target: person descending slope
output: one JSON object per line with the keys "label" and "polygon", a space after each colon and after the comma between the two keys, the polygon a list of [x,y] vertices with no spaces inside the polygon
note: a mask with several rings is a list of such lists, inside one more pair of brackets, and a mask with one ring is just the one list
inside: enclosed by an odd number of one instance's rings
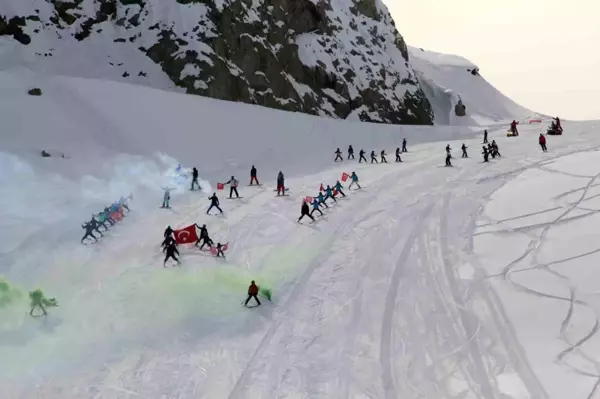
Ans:
{"label": "person descending slope", "polygon": [[488,134],[487,130],[484,130],[484,137],[482,145],[483,144],[487,144],[488,142]]}
{"label": "person descending slope", "polygon": [[352,145],[349,145],[348,150],[348,158],[346,159],[350,160],[351,159],[355,159],[354,155],[354,151]]}
{"label": "person descending slope", "polygon": [[253,164],[250,173],[250,186],[252,186],[255,181],[256,185],[260,185],[260,184],[257,178],[257,170]]}
{"label": "person descending slope", "polygon": [[344,188],[340,182],[338,180],[336,184],[334,187],[338,193],[339,193],[344,197],[346,197],[342,190]]}
{"label": "person descending slope", "polygon": [[446,155],[445,166],[450,167],[452,166],[451,161],[451,148],[449,144],[446,147]]}
{"label": "person descending slope", "polygon": [[362,163],[363,159],[366,164],[367,162],[367,161],[365,157],[365,152],[362,148],[359,153],[359,163]]}
{"label": "person descending slope", "polygon": [[211,202],[211,204],[206,213],[209,214],[210,210],[214,207],[215,207],[219,210],[221,214],[223,213],[222,209],[219,206],[219,200],[215,193],[212,194],[214,195],[208,198]]}
{"label": "person descending slope", "polygon": [[224,246],[219,242],[218,241],[216,248],[217,253],[216,257],[221,257],[225,258],[222,248]]}
{"label": "person descending slope", "polygon": [[166,255],[164,261],[164,265],[163,265],[166,269],[166,263],[169,258],[170,258],[176,261],[179,266],[180,262],[176,255],[180,255],[177,249],[177,244],[173,241],[167,246],[165,251]]}
{"label": "person descending slope", "polygon": [[488,149],[484,146],[482,146],[483,153],[482,151],[482,153],[484,158],[484,162],[489,162],[489,154]]}
{"label": "person descending slope", "polygon": [[356,184],[358,187],[358,189],[361,189],[361,186],[360,186],[358,177],[355,172],[352,172],[351,177],[350,175],[351,181],[351,182],[348,188],[351,189],[354,184]]}
{"label": "person descending slope", "polygon": [[333,199],[334,202],[338,202],[337,201],[333,195],[333,191],[331,187],[328,184],[325,190],[325,197],[323,202],[325,203],[326,200],[330,198]]}
{"label": "person descending slope", "polygon": [[169,236],[173,236],[174,232],[171,226],[167,226],[167,227],[164,232],[164,236],[165,238]]}
{"label": "person descending slope", "polygon": [[164,192],[163,198],[163,202],[161,208],[164,208],[169,209],[170,207],[170,189],[166,188],[163,188]]}
{"label": "person descending slope", "polygon": [[462,158],[468,158],[467,150],[467,146],[463,143],[461,147],[462,151]]}
{"label": "person descending slope", "polygon": [[318,196],[317,197],[318,200],[320,205],[324,205],[326,209],[327,207],[328,209],[328,205],[326,203],[325,198],[322,192],[319,192]]}
{"label": "person descending slope", "polygon": [[302,202],[301,211],[301,215],[298,220],[298,223],[302,220],[304,216],[308,216],[314,223],[315,219],[311,216],[309,207],[307,202],[305,201]]}
{"label": "person descending slope", "polygon": [[376,151],[371,151],[371,155],[370,153],[371,159],[371,165],[373,162],[378,163],[379,163],[376,157],[375,152]]}
{"label": "person descending slope", "polygon": [[202,189],[198,182],[198,170],[194,167],[192,172],[192,176],[191,191],[193,191],[195,190],[194,186],[196,185],[200,191]]}
{"label": "person descending slope", "polygon": [[495,157],[496,156],[501,157],[501,155],[499,151],[499,148],[494,139],[491,144],[492,149],[494,154],[493,156]]}
{"label": "person descending slope", "polygon": [[225,184],[229,184],[230,186],[230,193],[229,198],[231,199],[234,192],[235,192],[237,198],[239,198],[239,195],[237,190],[238,184],[239,183],[238,180],[236,180],[234,176],[231,176],[231,179]]}
{"label": "person descending slope", "polygon": [[343,162],[343,159],[342,154],[339,148],[337,148],[337,150],[335,152],[336,156],[334,162],[338,162],[338,159],[341,162]]}
{"label": "person descending slope", "polygon": [[257,303],[257,306],[261,306],[261,303],[258,298],[259,288],[255,283],[254,279],[250,285],[248,289],[248,297],[243,306],[247,306],[250,300],[250,299],[254,298]]}
{"label": "person descending slope", "polygon": [[381,150],[380,154],[381,158],[381,162],[384,163],[388,163],[386,157],[387,153],[386,155],[385,150],[384,148],[383,150]]}
{"label": "person descending slope", "polygon": [[317,211],[321,214],[322,217],[324,215],[322,211],[320,209],[320,202],[318,197],[315,197],[313,200],[312,204],[313,208],[310,214],[312,216],[316,210]]}
{"label": "person descending slope", "polygon": [[403,154],[404,152],[408,152],[407,149],[407,142],[406,138],[403,138],[402,145],[402,150]]}
{"label": "person descending slope", "polygon": [[93,232],[94,230],[98,231],[101,235],[102,237],[102,233],[99,232],[98,228],[98,224],[96,220],[92,219],[91,221],[86,223],[82,225],[82,228],[85,229],[85,235],[82,237],[81,242],[83,245],[83,242],[86,238],[92,236],[90,237],[94,238],[95,242],[98,242],[98,239],[94,236]]}
{"label": "person descending slope", "polygon": [[197,241],[195,243],[196,247],[202,241],[206,242],[206,237],[208,237],[208,233],[206,225],[204,223],[201,227],[197,224],[195,224],[195,227],[199,229],[199,237]]}
{"label": "person descending slope", "polygon": [[172,243],[176,243],[176,240],[171,235],[167,235],[161,244],[162,249],[163,253],[165,253],[167,249]]}
{"label": "person descending slope", "polygon": [[546,141],[546,137],[542,134],[540,134],[539,139],[539,144],[541,147],[543,151],[543,152],[547,152]]}
{"label": "person descending slope", "polygon": [[279,171],[277,178],[277,194],[278,196],[285,195],[285,183],[284,176],[282,172],[283,171]]}
{"label": "person descending slope", "polygon": [[399,147],[397,149],[396,147],[395,154],[396,157],[395,162],[402,162],[401,156],[400,155],[401,151]]}

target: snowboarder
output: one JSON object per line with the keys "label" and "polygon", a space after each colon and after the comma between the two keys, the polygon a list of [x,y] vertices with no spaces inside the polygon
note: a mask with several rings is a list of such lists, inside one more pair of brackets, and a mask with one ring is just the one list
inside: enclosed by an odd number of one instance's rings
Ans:
{"label": "snowboarder", "polygon": [[338,180],[336,184],[334,187],[336,191],[344,197],[346,197],[342,190],[344,188]]}
{"label": "snowboarder", "polygon": [[259,181],[257,179],[257,170],[253,164],[250,173],[250,186],[252,186],[255,181],[256,183],[256,185],[260,185]]}
{"label": "snowboarder", "polygon": [[302,202],[301,211],[301,215],[298,220],[298,223],[302,220],[304,216],[308,216],[314,223],[315,219],[311,216],[309,207],[307,202],[305,201]]}
{"label": "snowboarder", "polygon": [[235,178],[234,176],[231,176],[231,179],[225,184],[229,184],[230,186],[230,193],[229,198],[231,199],[234,192],[235,192],[237,198],[239,198],[239,195],[237,190],[238,184],[239,183]]}
{"label": "snowboarder", "polygon": [[501,154],[499,152],[499,148],[494,139],[491,144],[492,149],[494,154],[494,158],[496,156],[501,157]]}
{"label": "snowboarder", "polygon": [[486,147],[484,146],[482,146],[483,153],[482,151],[482,153],[484,158],[484,162],[489,162],[489,153]]}
{"label": "snowboarder", "polygon": [[381,158],[381,162],[383,163],[387,163],[386,155],[388,154],[385,153],[385,149],[383,149],[380,154]]}
{"label": "snowboarder", "polygon": [[359,153],[359,163],[362,163],[363,159],[366,164],[367,162],[367,161],[365,157],[365,152],[362,148]]}
{"label": "snowboarder", "polygon": [[371,151],[371,165],[373,162],[378,163],[379,163],[376,157],[375,152],[376,151]]}
{"label": "snowboarder", "polygon": [[333,195],[333,191],[331,187],[328,184],[325,190],[325,197],[323,202],[325,203],[326,200],[330,198],[333,199],[334,202],[338,202],[337,201]]}
{"label": "snowboarder", "polygon": [[335,150],[336,157],[334,161],[334,162],[338,162],[338,158],[340,162],[343,162],[343,159],[342,154],[339,148],[337,148],[336,152]]}
{"label": "snowboarder", "polygon": [[355,159],[354,155],[354,151],[352,145],[349,145],[348,150],[348,160],[353,159]]}
{"label": "snowboarder", "polygon": [[402,153],[407,152],[407,141],[405,137],[402,142]]}
{"label": "snowboarder", "polygon": [[543,151],[543,152],[547,152],[546,141],[546,137],[542,134],[540,134],[539,139],[539,144],[541,147]]}
{"label": "snowboarder", "polygon": [[166,248],[165,252],[166,254],[164,262],[164,266],[166,269],[166,263],[169,258],[171,258],[177,262],[177,264],[180,264],[180,262],[176,255],[180,255],[177,249],[177,245],[175,242],[171,242]]}
{"label": "snowboarder", "polygon": [[217,253],[216,257],[221,257],[225,258],[222,248],[224,246],[219,242],[218,242],[216,247]]}
{"label": "snowboarder", "polygon": [[446,167],[450,167],[452,166],[451,161],[452,156],[451,155],[451,148],[449,144],[446,147],[446,156],[445,165]]}
{"label": "snowboarder", "polygon": [[82,237],[81,242],[83,245],[83,242],[86,238],[92,236],[90,237],[94,238],[95,242],[98,242],[98,239],[94,236],[93,231],[98,229],[97,228],[97,223],[94,218],[92,219],[94,223],[90,222],[92,221],[83,224],[82,227],[85,231],[85,235]]}
{"label": "snowboarder", "polygon": [[191,191],[193,191],[195,190],[194,186],[196,185],[200,191],[202,189],[198,182],[198,170],[194,167],[192,172],[192,176]]}
{"label": "snowboarder", "polygon": [[396,147],[395,154],[396,157],[395,162],[402,162],[401,156],[400,155],[401,151],[399,147],[397,149]]}
{"label": "snowboarder", "polygon": [[221,214],[223,213],[222,209],[219,206],[219,200],[215,193],[214,192],[212,196],[208,198],[211,202],[211,204],[206,213],[209,214],[210,210],[214,207],[215,207],[219,210]]}
{"label": "snowboarder", "polygon": [[313,200],[312,204],[313,208],[310,214],[312,216],[315,211],[318,211],[321,215],[322,216],[324,215],[322,211],[320,209],[320,202],[317,196]]}
{"label": "snowboarder", "polygon": [[278,196],[283,195],[285,195],[285,187],[284,176],[282,172],[283,171],[279,171],[277,178],[277,194]]}
{"label": "snowboarder", "polygon": [[356,184],[360,190],[361,188],[361,187],[358,181],[359,181],[358,177],[355,172],[352,172],[351,177],[350,175],[351,181],[351,182],[348,188],[349,188],[349,191],[354,184]]}
{"label": "snowboarder", "polygon": [[487,144],[488,142],[488,131],[486,130],[484,130],[484,137],[482,145],[483,144]]}
{"label": "snowboarder", "polygon": [[252,282],[251,280],[251,284],[248,289],[248,297],[243,306],[247,306],[250,300],[250,299],[254,298],[257,303],[258,306],[262,305],[261,304],[258,298],[259,288],[255,283],[254,279]]}
{"label": "snowboarder", "polygon": [[161,208],[165,208],[170,209],[170,191],[172,191],[168,188],[163,188],[164,192],[163,201]]}
{"label": "snowboarder", "polygon": [[467,146],[463,143],[461,147],[462,151],[462,158],[468,158],[467,150]]}

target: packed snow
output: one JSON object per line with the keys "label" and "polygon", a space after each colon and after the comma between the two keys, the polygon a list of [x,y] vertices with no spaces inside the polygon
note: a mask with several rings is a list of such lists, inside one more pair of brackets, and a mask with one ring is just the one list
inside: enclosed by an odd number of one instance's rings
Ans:
{"label": "packed snow", "polygon": [[[504,103],[488,133],[499,144],[502,157],[483,164],[480,152],[483,126],[407,127],[342,121],[213,100],[113,82],[58,76],[1,72],[0,77],[0,118],[3,122],[0,151],[0,273],[11,286],[0,286],[0,398],[331,398],[418,398],[577,399],[594,398],[599,380],[598,301],[594,220],[600,211],[598,126],[593,122],[563,122],[566,135],[548,138],[549,153],[543,153],[536,142],[549,120],[531,124],[521,118],[520,137],[505,137],[510,120],[532,112],[511,113],[512,103]],[[206,224],[214,242],[230,243],[224,260],[189,245],[180,245],[182,265],[164,267],[160,245],[165,227],[182,228],[194,223]],[[363,189],[349,190],[312,222],[298,220],[302,198],[317,195],[321,184],[332,184],[355,170]],[[82,224],[114,201],[131,194],[130,211],[96,243],[81,244]],[[48,316],[29,317],[28,291],[40,288],[60,306],[48,309]],[[251,310],[242,306],[251,279],[273,290],[273,299]],[[367,152],[387,150],[389,164],[357,163],[360,148]],[[189,191],[190,180],[176,172],[178,165],[199,170],[202,191]],[[240,180],[240,199],[226,199],[228,192],[215,189],[233,175]],[[225,214],[207,217],[208,196],[216,191]],[[279,169],[285,174],[290,195],[276,197],[275,179]],[[409,145],[401,163],[394,162],[394,151],[406,137]],[[251,165],[257,166],[260,187],[247,187]],[[164,188],[172,189],[171,209],[160,209]],[[444,146],[451,145],[453,167],[444,167]],[[471,102],[487,94],[479,85],[471,90]],[[42,87],[42,97],[26,95],[31,87]],[[344,155],[344,162],[332,162],[338,146]],[[346,160],[348,144],[354,147],[356,160]],[[460,158],[460,144],[468,146],[469,158]],[[459,71],[445,70],[447,81]]]}

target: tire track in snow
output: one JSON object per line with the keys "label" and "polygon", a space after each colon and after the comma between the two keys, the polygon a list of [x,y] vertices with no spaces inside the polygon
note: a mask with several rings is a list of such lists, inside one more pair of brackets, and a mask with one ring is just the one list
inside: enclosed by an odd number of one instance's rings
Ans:
{"label": "tire track in snow", "polygon": [[393,399],[397,398],[393,375],[393,369],[390,356],[392,336],[392,327],[396,305],[396,300],[398,293],[399,285],[403,270],[415,242],[421,233],[423,225],[433,210],[434,204],[429,204],[421,213],[410,234],[405,243],[401,253],[396,262],[389,286],[390,287],[386,296],[383,319],[380,348],[380,362],[382,369],[382,384],[386,399]]}

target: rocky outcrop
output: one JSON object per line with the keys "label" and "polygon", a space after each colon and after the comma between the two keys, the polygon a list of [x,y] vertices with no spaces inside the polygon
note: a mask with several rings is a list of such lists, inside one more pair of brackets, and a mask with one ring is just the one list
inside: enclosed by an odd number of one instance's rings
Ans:
{"label": "rocky outcrop", "polygon": [[[406,45],[398,32],[386,7],[378,0],[79,0],[48,2],[35,0],[37,7],[27,15],[0,18],[0,34],[8,35],[26,46],[42,34],[45,40],[71,41],[91,46],[127,46],[158,65],[174,84],[188,93],[294,111],[345,119],[350,118],[384,123],[431,124],[433,119],[431,107],[409,63]],[[119,80],[132,79],[131,74],[123,69],[116,75]],[[125,65],[136,71],[149,69],[142,65]]]}

